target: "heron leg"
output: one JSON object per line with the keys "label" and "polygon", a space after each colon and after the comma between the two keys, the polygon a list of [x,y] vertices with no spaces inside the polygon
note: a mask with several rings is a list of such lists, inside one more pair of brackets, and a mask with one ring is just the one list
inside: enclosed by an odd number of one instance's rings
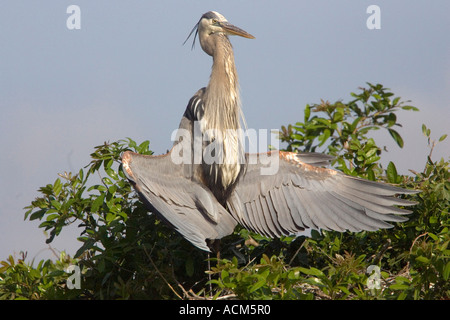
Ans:
{"label": "heron leg", "polygon": [[[211,251],[216,254],[217,262],[217,264],[219,264],[220,258],[220,239],[207,239],[207,244]],[[209,251],[207,254],[208,267],[208,271],[211,271],[211,263],[210,258],[211,260],[211,254]],[[211,272],[208,272],[208,276],[210,285],[210,295],[212,296]]]}
{"label": "heron leg", "polygon": [[217,262],[219,262],[220,258],[220,245],[221,243],[220,239],[208,239],[207,242],[207,244],[211,251],[216,254]]}

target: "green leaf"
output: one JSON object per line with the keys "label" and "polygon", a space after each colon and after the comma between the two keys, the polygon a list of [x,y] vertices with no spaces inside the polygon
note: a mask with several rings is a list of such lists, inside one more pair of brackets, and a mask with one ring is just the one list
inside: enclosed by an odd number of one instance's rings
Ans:
{"label": "green leaf", "polygon": [[[316,122],[323,124],[326,127],[330,127],[331,123],[331,120],[326,119],[322,118],[315,118]],[[318,128],[323,128],[323,126],[315,126]]]}
{"label": "green leaf", "polygon": [[366,154],[366,156],[365,154],[366,158],[369,158],[375,154],[378,150],[378,148],[371,148]]}
{"label": "green leaf", "polygon": [[92,203],[91,210],[92,213],[94,213],[98,212],[99,209],[101,205],[102,205],[104,200],[105,194],[102,194],[96,198]]}
{"label": "green leaf", "polygon": [[51,214],[47,216],[46,221],[51,221],[56,219],[60,217],[60,215],[56,213],[55,214]]}
{"label": "green leaf", "polygon": [[137,147],[137,152],[142,154],[147,152],[149,147],[150,142],[151,141],[147,140],[143,142]]}
{"label": "green leaf", "polygon": [[309,269],[301,267],[300,266],[299,270],[304,273],[308,275],[313,275],[319,277],[324,277],[324,273],[320,270],[316,268],[312,267],[309,268]]}
{"label": "green leaf", "polygon": [[401,97],[397,97],[393,99],[395,100],[392,101],[392,104],[393,106],[397,105],[397,104],[399,101]]}
{"label": "green leaf", "polygon": [[53,191],[56,197],[57,196],[60,194],[60,193],[62,189],[63,185],[60,180],[61,179],[57,178],[53,186]]}
{"label": "green leaf", "polygon": [[42,209],[37,211],[33,213],[32,213],[29,219],[30,221],[38,219],[42,219],[42,218],[47,211],[46,209]]}
{"label": "green leaf", "polygon": [[47,230],[51,228],[51,227],[55,225],[55,222],[51,221],[44,221],[46,222],[42,222],[39,226],[41,228],[45,228],[45,230]]}
{"label": "green leaf", "polygon": [[308,122],[309,118],[310,118],[310,114],[311,112],[309,104],[307,104],[305,108],[304,115],[304,119],[305,123]]}
{"label": "green leaf", "polygon": [[403,148],[404,143],[402,138],[398,132],[394,130],[389,128],[388,130],[393,139],[394,139],[400,148]]}
{"label": "green leaf", "polygon": [[105,168],[105,172],[109,175],[108,176],[115,180],[118,180],[119,179],[118,175],[113,169],[109,168]]}
{"label": "green leaf", "polygon": [[373,97],[377,100],[382,100],[381,96],[377,94],[372,94]]}
{"label": "green leaf", "polygon": [[302,135],[298,134],[293,134],[289,137],[291,137],[291,139],[300,141],[304,140],[304,137]]}
{"label": "green leaf", "polygon": [[51,203],[57,210],[60,210],[61,208],[61,204],[60,202],[56,200],[52,200]]}
{"label": "green leaf", "polygon": [[105,170],[110,169],[113,163],[113,159],[112,158],[108,160],[105,160],[103,163]]}
{"label": "green leaf", "polygon": [[116,215],[110,212],[109,211],[106,215],[105,219],[108,224],[112,222],[116,217]]}
{"label": "green leaf", "polygon": [[392,161],[388,164],[386,172],[388,180],[391,183],[397,183],[398,175],[397,170],[393,162]]}
{"label": "green leaf", "polygon": [[428,232],[428,236],[432,238],[434,241],[438,241],[439,237],[434,234],[430,232]]}
{"label": "green leaf", "polygon": [[445,281],[448,281],[450,276],[450,261],[448,262],[447,262],[444,268],[443,273],[444,274],[442,274]]}
{"label": "green leaf", "polygon": [[362,119],[363,118],[359,117],[355,119],[352,123],[350,128],[351,132],[354,132],[358,124]]}
{"label": "green leaf", "polygon": [[258,277],[259,279],[255,284],[250,287],[249,292],[251,293],[259,289],[265,285],[266,285],[266,277]]}
{"label": "green leaf", "polygon": [[386,116],[386,120],[387,122],[389,127],[390,127],[396,124],[397,120],[397,118],[395,114],[396,113],[389,113],[387,117]]}
{"label": "green leaf", "polygon": [[366,160],[365,165],[368,165],[381,159],[380,158],[378,155],[375,155],[367,159]]}
{"label": "green leaf", "polygon": [[374,181],[376,180],[374,171],[372,169],[368,169],[367,172],[367,176],[368,180]]}
{"label": "green leaf", "polygon": [[441,142],[446,139],[447,135],[448,134],[446,134],[442,135],[439,139],[439,142]]}
{"label": "green leaf", "polygon": [[103,185],[95,185],[91,186],[88,190],[88,191],[97,190],[101,192],[104,192],[108,189]]}
{"label": "green leaf", "polygon": [[402,109],[405,110],[419,111],[419,109],[413,106],[403,106]]}
{"label": "green leaf", "polygon": [[415,258],[415,260],[423,263],[428,264],[430,263],[430,260],[427,258],[423,256],[419,256]]}
{"label": "green leaf", "polygon": [[429,131],[424,123],[423,125],[422,123],[422,133],[426,136],[428,137],[429,135]]}
{"label": "green leaf", "polygon": [[399,284],[395,283],[388,287],[393,290],[407,290],[411,287],[409,285],[403,284]]}
{"label": "green leaf", "polygon": [[330,134],[331,134],[329,129],[325,129],[322,135],[319,136],[319,141],[320,141],[322,142],[318,145],[321,146],[327,141],[330,136]]}
{"label": "green leaf", "polygon": [[344,117],[344,112],[343,108],[338,108],[334,114],[333,117],[333,122],[338,122],[342,121],[342,120]]}

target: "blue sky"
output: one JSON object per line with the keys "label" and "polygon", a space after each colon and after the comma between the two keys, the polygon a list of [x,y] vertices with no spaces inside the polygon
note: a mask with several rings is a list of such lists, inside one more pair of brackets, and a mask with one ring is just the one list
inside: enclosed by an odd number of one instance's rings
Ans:
{"label": "blue sky", "polygon": [[[77,170],[87,164],[93,147],[104,142],[130,137],[137,141],[150,140],[150,148],[158,154],[163,153],[171,146],[170,135],[178,125],[190,97],[208,82],[211,60],[198,45],[192,52],[190,44],[181,45],[203,12],[217,10],[232,23],[254,35],[256,39],[232,38],[240,81],[244,115],[250,129],[277,129],[281,126],[301,120],[305,104],[318,102],[322,99],[331,101],[351,99],[349,94],[367,82],[381,83],[422,111],[418,112],[400,112],[397,117],[404,127],[399,130],[405,141],[404,149],[397,148],[387,132],[377,132],[375,138],[389,149],[385,161],[393,160],[401,173],[408,173],[408,169],[422,171],[428,152],[427,143],[421,132],[422,122],[430,128],[434,139],[449,131],[450,108],[450,18],[450,2],[446,0],[418,1],[395,0],[287,1],[250,0],[246,1],[75,1],[19,1],[5,0],[0,3],[0,147],[2,151],[0,171],[0,259],[28,250],[28,259],[52,257],[37,222],[23,221],[24,208],[36,197],[38,188],[55,180],[58,173]],[[53,242],[52,247],[73,254],[80,244],[75,239],[80,231],[73,227]],[[69,30],[66,26],[67,6],[77,4],[81,10],[81,30]],[[377,4],[381,10],[381,30],[369,30],[366,25],[368,5]],[[449,157],[450,143],[448,139],[434,149],[433,158]]]}

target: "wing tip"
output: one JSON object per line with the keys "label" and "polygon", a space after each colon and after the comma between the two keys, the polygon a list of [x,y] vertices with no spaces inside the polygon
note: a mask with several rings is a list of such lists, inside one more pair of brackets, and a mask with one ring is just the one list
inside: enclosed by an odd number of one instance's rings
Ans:
{"label": "wing tip", "polygon": [[131,177],[134,177],[132,171],[130,167],[130,165],[132,162],[132,156],[133,152],[129,151],[125,151],[122,156],[122,162],[124,170],[127,175]]}

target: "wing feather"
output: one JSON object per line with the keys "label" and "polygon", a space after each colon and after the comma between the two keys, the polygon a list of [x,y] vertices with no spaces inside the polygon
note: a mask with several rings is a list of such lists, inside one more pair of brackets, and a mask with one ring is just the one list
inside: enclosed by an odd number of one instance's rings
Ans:
{"label": "wing feather", "polygon": [[254,217],[255,216],[259,226],[260,230],[262,230],[262,234],[269,237],[273,235],[272,234],[271,228],[272,224],[271,220],[268,220],[264,213],[264,211],[262,208],[260,199],[256,199],[256,200],[252,202],[252,208]]}
{"label": "wing feather", "polygon": [[275,237],[279,237],[282,233],[280,231],[280,227],[277,222],[273,217],[269,207],[267,203],[266,197],[262,196],[256,201],[257,201],[261,211],[269,227],[270,232],[269,236]]}
{"label": "wing feather", "polygon": [[163,156],[145,156],[127,151],[123,154],[122,161],[125,174],[136,190],[140,197],[149,209],[174,228],[194,245],[203,250],[210,251],[206,243],[206,239],[219,239],[233,232],[237,222],[216,199],[210,191],[196,181],[185,177],[183,166],[174,164],[171,160],[170,153]]}
{"label": "wing feather", "polygon": [[328,163],[331,157],[326,155],[314,153],[306,154],[299,154],[288,152],[278,152],[279,165],[276,175],[263,175],[261,169],[265,167],[260,160],[261,156],[267,157],[275,155],[273,151],[266,154],[247,154],[248,164],[246,173],[240,180],[227,204],[233,216],[240,217],[240,222],[245,227],[259,233],[272,236],[294,234],[307,228],[343,231],[376,230],[393,226],[387,222],[401,222],[407,220],[403,215],[412,212],[396,206],[410,206],[416,203],[395,197],[396,194],[412,194],[418,191],[404,189],[384,183],[375,182],[345,175],[340,172],[331,169],[318,167]]}
{"label": "wing feather", "polygon": [[262,202],[269,213],[272,220],[276,229],[276,233],[275,234],[276,236],[280,236],[287,233],[286,229],[282,226],[278,218],[277,213],[274,207],[272,199],[269,194],[265,194],[267,195],[265,196],[260,197],[266,201]]}
{"label": "wing feather", "polygon": [[253,201],[245,203],[245,207],[247,211],[248,215],[250,219],[249,224],[250,225],[254,227],[254,229],[257,233],[264,234],[263,230],[260,224],[258,219],[257,221],[257,217],[253,208],[252,207],[252,203],[255,201]]}

